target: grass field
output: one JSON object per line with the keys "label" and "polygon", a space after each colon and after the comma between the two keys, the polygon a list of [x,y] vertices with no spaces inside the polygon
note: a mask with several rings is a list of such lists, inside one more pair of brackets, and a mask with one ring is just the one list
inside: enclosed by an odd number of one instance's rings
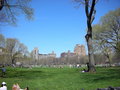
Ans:
{"label": "grass field", "polygon": [[120,86],[120,67],[112,67],[108,68],[97,68],[97,72],[95,73],[85,73],[79,72],[83,69],[79,68],[34,68],[30,69],[26,68],[7,68],[7,74],[5,78],[0,77],[0,83],[4,81],[7,83],[8,89],[9,90],[11,90],[11,88],[14,83],[18,83],[20,86],[20,87],[24,88],[28,86],[30,89],[31,90],[81,90],[83,87],[86,90],[95,90],[97,88],[105,88],[109,86],[117,87]]}

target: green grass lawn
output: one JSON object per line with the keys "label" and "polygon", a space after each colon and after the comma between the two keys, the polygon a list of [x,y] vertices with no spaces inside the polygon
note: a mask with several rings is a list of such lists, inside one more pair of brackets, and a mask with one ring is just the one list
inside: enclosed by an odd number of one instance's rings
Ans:
{"label": "green grass lawn", "polygon": [[97,88],[105,88],[109,86],[116,87],[120,86],[120,67],[111,67],[107,68],[97,68],[97,72],[95,73],[85,73],[79,72],[83,69],[79,68],[34,68],[30,69],[24,68],[7,68],[7,74],[5,78],[0,77],[0,83],[4,81],[7,83],[8,89],[9,90],[11,90],[11,88],[14,83],[18,83],[20,86],[20,87],[24,88],[28,86],[30,89],[31,90],[81,90],[83,87],[86,90],[95,90]]}

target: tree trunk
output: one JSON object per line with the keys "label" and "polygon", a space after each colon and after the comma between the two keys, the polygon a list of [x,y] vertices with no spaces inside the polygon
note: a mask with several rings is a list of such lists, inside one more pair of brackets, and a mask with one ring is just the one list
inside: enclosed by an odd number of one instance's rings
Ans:
{"label": "tree trunk", "polygon": [[13,63],[15,66],[16,62],[15,64],[15,59],[13,57],[12,61],[12,65]]}
{"label": "tree trunk", "polygon": [[10,58],[11,56],[11,62],[14,66],[16,63],[14,55],[11,54]]}
{"label": "tree trunk", "polygon": [[88,30],[86,36],[85,36],[87,43],[88,50],[89,64],[88,72],[95,72],[96,71],[95,67],[94,54],[93,50],[94,52],[93,48],[92,37],[92,28],[89,18],[87,20],[87,26]]}
{"label": "tree trunk", "polygon": [[95,7],[96,2],[95,4],[96,0],[92,0],[92,3],[90,8],[89,5],[90,5],[89,2],[90,4],[89,0],[85,0],[85,9],[87,20],[87,29],[88,27],[87,33],[85,37],[87,42],[88,52],[89,59],[89,63],[88,66],[89,64],[88,68],[88,72],[95,72],[96,71],[95,68],[94,56],[92,55],[94,55],[93,52],[92,37],[92,23],[95,17],[95,12],[96,12],[94,7]]}
{"label": "tree trunk", "polygon": [[88,36],[86,38],[88,50],[89,63],[88,72],[95,72],[96,71],[95,66],[94,56],[93,52],[92,39],[91,35],[87,35],[89,34],[85,35]]}
{"label": "tree trunk", "polygon": [[110,54],[106,54],[106,56],[108,60],[109,66],[111,67],[112,66],[111,63],[111,59],[109,55]]}
{"label": "tree trunk", "polygon": [[1,11],[4,5],[4,0],[0,0],[0,11]]}

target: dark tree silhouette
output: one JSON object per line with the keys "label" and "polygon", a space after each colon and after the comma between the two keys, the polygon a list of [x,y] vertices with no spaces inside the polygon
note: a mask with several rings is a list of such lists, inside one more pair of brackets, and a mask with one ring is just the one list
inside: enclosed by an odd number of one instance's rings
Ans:
{"label": "dark tree silhouette", "polygon": [[28,17],[26,18],[30,20],[33,19],[33,7],[32,9],[29,3],[32,1],[30,0],[0,0],[0,23],[3,24],[3,23],[16,24],[17,17],[18,15],[23,14],[26,16],[24,17]]}
{"label": "dark tree silhouette", "polygon": [[93,50],[92,35],[92,22],[94,21],[96,10],[95,11],[95,6],[98,0],[73,0],[76,2],[82,4],[84,4],[85,8],[85,10],[87,21],[87,34],[85,36],[87,43],[88,50],[89,62],[89,70],[88,68],[89,72],[95,72],[96,71],[95,67],[95,63],[93,53],[94,50]]}

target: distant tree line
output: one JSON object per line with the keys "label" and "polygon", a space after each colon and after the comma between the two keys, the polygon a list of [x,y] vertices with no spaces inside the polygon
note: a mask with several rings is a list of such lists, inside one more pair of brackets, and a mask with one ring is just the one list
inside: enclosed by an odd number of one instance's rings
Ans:
{"label": "distant tree line", "polygon": [[15,64],[16,64],[16,60],[20,59],[21,57],[21,59],[29,56],[29,52],[28,51],[27,46],[26,46],[18,40],[15,38],[5,38],[1,33],[0,36],[0,63]]}
{"label": "distant tree line", "polygon": [[[72,56],[56,58],[51,57],[45,58],[44,58],[37,60],[33,58],[32,57],[30,52],[28,51],[27,46],[26,46],[18,40],[15,38],[5,38],[1,33],[0,35],[0,64],[16,65],[17,62],[20,62],[20,65],[39,65],[43,66],[48,65],[46,66],[57,65],[75,65],[79,64],[80,65],[84,65],[82,64],[86,65],[87,62],[89,62],[87,54],[86,56]],[[95,41],[94,48],[95,46],[94,54],[95,64],[104,64],[109,63],[108,57],[103,53],[102,53],[106,48],[104,48],[98,49],[102,46],[100,44],[96,43],[96,39],[94,39]],[[117,50],[111,49],[114,51],[111,51],[111,50],[107,52],[109,56],[110,60],[110,64],[116,63],[120,62],[120,59],[118,54],[119,54]],[[108,49],[108,46],[107,48]]]}
{"label": "distant tree line", "polygon": [[[74,65],[81,64],[79,65],[85,64],[89,61],[88,60],[87,56],[81,56],[79,59],[78,56],[73,56],[71,57],[62,57],[56,58],[50,57],[37,60],[36,61],[34,60],[31,61],[33,62],[34,61],[35,64],[35,61],[37,65]],[[32,64],[34,63],[30,63]]]}

